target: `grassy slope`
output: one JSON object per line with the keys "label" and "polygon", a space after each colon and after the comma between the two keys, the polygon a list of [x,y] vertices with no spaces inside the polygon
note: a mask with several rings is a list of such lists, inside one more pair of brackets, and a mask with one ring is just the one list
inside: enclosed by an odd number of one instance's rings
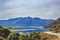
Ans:
{"label": "grassy slope", "polygon": [[6,26],[2,26],[3,28],[13,30],[18,30],[27,29],[25,28],[11,28]]}
{"label": "grassy slope", "polygon": [[56,21],[46,26],[45,28],[51,30],[51,31],[56,33],[60,33],[60,19],[59,17]]}
{"label": "grassy slope", "polygon": [[[0,36],[0,40],[1,38],[3,39],[10,40],[10,38],[13,38],[11,39],[16,38],[20,40],[60,40],[60,38],[58,38],[58,37],[54,35],[41,32],[34,32],[27,34],[19,34],[19,36],[17,36],[17,33],[9,30],[12,30],[6,27],[4,27],[0,29],[1,30],[2,29],[6,29],[10,31],[11,32],[7,38],[3,38],[4,37]],[[15,36],[16,36],[16,37],[15,38]]]}

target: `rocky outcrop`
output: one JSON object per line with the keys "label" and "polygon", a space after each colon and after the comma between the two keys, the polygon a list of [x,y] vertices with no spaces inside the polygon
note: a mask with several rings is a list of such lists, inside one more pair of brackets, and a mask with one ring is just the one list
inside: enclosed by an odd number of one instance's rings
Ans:
{"label": "rocky outcrop", "polygon": [[58,18],[58,19],[54,21],[54,22],[50,24],[45,27],[46,28],[54,32],[59,33],[60,33],[60,18]]}
{"label": "rocky outcrop", "polygon": [[19,34],[17,33],[15,33],[9,30],[10,29],[2,28],[0,25],[0,40],[6,40],[4,39],[9,40],[19,40],[18,36],[19,38]]}

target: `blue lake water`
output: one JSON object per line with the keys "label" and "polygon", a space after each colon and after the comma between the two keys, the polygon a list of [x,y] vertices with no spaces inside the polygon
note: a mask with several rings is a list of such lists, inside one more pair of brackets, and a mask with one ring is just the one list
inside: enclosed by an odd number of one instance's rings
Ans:
{"label": "blue lake water", "polygon": [[17,30],[13,30],[16,31],[18,34],[19,32],[26,33],[37,32],[39,32],[50,31],[46,29],[41,27],[36,27],[38,28],[29,29]]}

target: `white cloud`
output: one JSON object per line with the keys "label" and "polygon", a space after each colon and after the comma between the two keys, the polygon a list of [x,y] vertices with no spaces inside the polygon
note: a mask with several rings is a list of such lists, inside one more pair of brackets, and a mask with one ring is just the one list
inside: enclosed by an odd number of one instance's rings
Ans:
{"label": "white cloud", "polygon": [[[40,18],[52,18],[55,19],[55,18],[60,17],[59,13],[60,14],[60,1],[59,0],[10,0],[8,1],[6,0],[4,3],[5,3],[2,7],[2,8],[0,7],[2,10],[0,11],[0,19],[5,19],[5,18],[12,18],[12,17],[32,16],[32,17],[40,17]],[[6,1],[7,1],[7,2]]]}

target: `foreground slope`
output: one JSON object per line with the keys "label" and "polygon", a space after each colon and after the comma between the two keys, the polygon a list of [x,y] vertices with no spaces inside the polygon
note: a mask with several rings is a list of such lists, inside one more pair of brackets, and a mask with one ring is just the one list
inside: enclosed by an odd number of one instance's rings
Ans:
{"label": "foreground slope", "polygon": [[10,29],[4,28],[0,26],[0,40],[60,40],[60,37],[58,37],[55,35],[47,33],[41,32],[34,32],[27,34],[21,34],[11,31]]}
{"label": "foreground slope", "polygon": [[45,27],[46,28],[52,31],[52,32],[59,33],[60,33],[60,18],[56,19],[58,20],[54,20],[56,21],[50,24]]}

